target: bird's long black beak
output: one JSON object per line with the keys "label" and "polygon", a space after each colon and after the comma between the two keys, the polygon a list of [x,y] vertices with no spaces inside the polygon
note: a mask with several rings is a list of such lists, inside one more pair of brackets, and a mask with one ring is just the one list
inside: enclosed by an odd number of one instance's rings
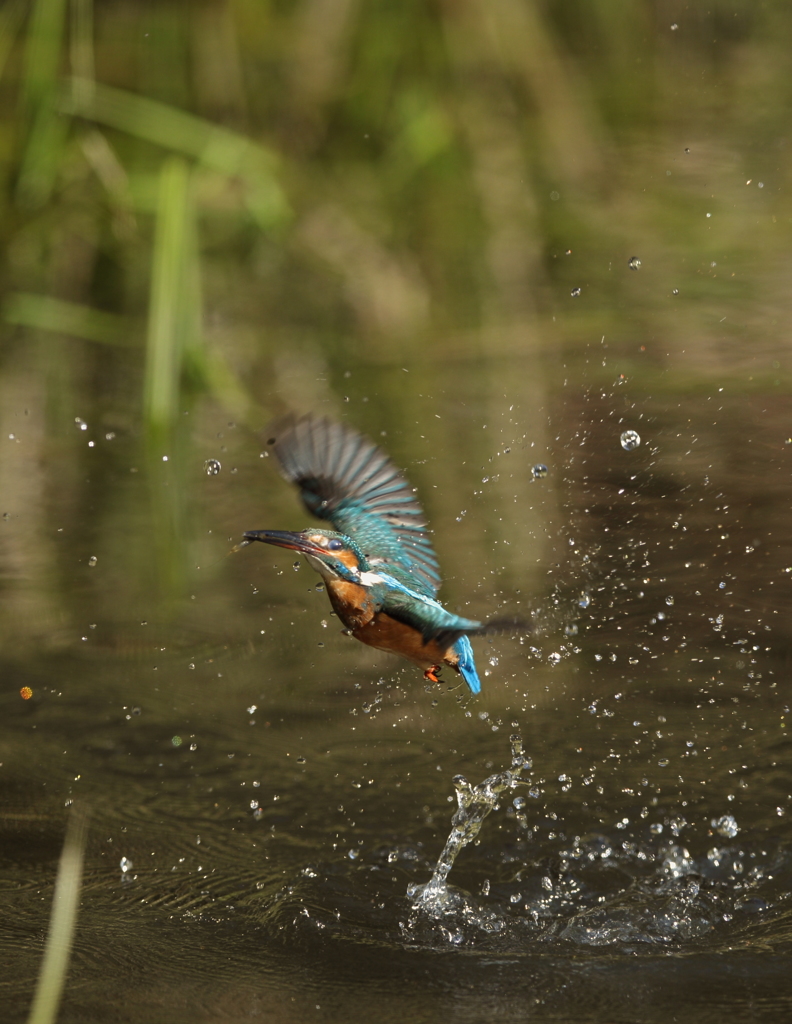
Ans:
{"label": "bird's long black beak", "polygon": [[300,532],[265,530],[245,531],[243,541],[240,547],[255,541],[259,541],[299,552],[303,554],[326,555],[327,551],[308,540],[304,533]]}

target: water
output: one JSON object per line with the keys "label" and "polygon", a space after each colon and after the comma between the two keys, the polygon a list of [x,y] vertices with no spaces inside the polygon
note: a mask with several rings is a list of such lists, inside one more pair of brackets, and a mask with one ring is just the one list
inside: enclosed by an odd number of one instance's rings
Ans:
{"label": "water", "polygon": [[407,893],[412,899],[413,909],[431,916],[439,916],[455,910],[453,897],[446,883],[450,871],[460,851],[475,840],[486,817],[496,808],[503,793],[528,782],[521,775],[532,767],[531,761],[524,756],[521,738],[516,734],[511,738],[512,760],[510,769],[489,777],[481,784],[473,786],[461,775],[455,776],[453,782],[456,792],[458,809],[452,820],[452,829],[430,879],[424,886],[411,886]]}
{"label": "water", "polygon": [[[690,9],[677,23],[594,5],[570,18],[556,5],[494,5],[484,26],[471,5],[386,11],[353,4],[327,22],[327,5],[270,5],[264,20],[237,4],[201,5],[194,13],[132,2],[76,18],[52,67],[81,81],[24,81],[29,23],[5,19],[12,48],[1,70],[5,271],[0,342],[0,677],[0,942],[3,1021],[27,1019],[69,808],[90,809],[84,883],[61,1022],[282,1020],[676,1022],[774,1022],[790,1016],[790,600],[789,247],[788,45],[792,16],[785,5]],[[265,424],[288,408],[344,420],[384,445],[424,502],[445,580],[441,598],[459,614],[525,622],[520,634],[473,638],[484,691],[472,700],[450,675],[431,685],[418,670],[345,637],[312,573],[294,572],[288,551],[237,549],[245,529],[302,529],[310,522],[267,451]],[[535,766],[509,765],[509,735],[519,732]]]}

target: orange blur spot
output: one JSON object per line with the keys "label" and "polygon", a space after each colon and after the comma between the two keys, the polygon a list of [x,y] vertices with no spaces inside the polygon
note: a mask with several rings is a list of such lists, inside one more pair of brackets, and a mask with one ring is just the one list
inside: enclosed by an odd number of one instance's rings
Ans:
{"label": "orange blur spot", "polygon": [[23,700],[29,700],[33,694],[33,690],[27,686],[23,686],[20,690],[20,695]]}

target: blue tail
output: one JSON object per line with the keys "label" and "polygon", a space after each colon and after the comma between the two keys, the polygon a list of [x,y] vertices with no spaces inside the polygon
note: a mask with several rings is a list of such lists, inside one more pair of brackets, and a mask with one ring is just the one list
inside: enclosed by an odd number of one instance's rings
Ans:
{"label": "blue tail", "polygon": [[454,644],[452,649],[459,659],[457,666],[472,693],[477,695],[481,690],[481,684],[475,666],[473,650],[470,641],[467,636],[463,634]]}

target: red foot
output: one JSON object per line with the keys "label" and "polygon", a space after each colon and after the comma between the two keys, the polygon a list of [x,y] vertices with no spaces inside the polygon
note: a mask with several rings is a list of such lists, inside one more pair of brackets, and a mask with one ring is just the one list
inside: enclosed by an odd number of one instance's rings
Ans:
{"label": "red foot", "polygon": [[440,682],[438,674],[441,670],[441,666],[436,665],[431,667],[424,672],[424,677],[428,680],[434,683]]}

